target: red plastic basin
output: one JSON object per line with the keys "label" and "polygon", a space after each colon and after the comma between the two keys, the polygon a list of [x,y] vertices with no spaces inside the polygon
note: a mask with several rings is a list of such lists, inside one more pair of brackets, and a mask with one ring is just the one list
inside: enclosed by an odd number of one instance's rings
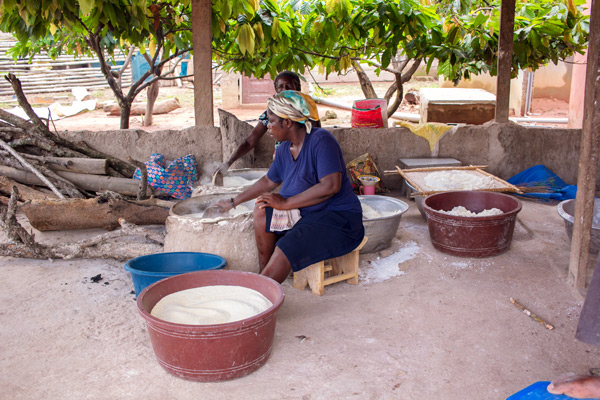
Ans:
{"label": "red plastic basin", "polygon": [[[171,374],[186,379],[205,382],[221,381],[242,377],[256,370],[266,362],[271,352],[274,335],[277,312],[284,300],[283,288],[275,281],[262,275],[240,271],[218,270],[208,270],[187,273],[167,278],[148,286],[137,299],[138,310],[146,322],[153,349],[160,365]],[[253,317],[225,324],[207,325],[186,325],[169,322],[153,317],[150,313],[155,304],[164,297],[175,292],[193,288],[214,285],[241,286],[256,290],[270,300],[274,304],[271,308]]]}
{"label": "red plastic basin", "polygon": [[[511,196],[501,193],[478,191],[456,191],[435,194],[427,197],[422,204],[427,217],[428,229],[433,246],[440,251],[457,256],[472,257],[485,257],[497,255],[507,250],[511,244],[516,217],[522,206],[519,200]],[[486,209],[497,208],[501,210],[502,214],[492,216],[474,217],[455,216],[443,213],[438,210],[450,211],[457,206],[462,206],[474,213],[478,213]]]}

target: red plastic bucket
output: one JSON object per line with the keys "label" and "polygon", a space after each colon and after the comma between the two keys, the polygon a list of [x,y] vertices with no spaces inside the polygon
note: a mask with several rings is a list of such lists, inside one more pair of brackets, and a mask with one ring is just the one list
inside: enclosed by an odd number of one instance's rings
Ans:
{"label": "red plastic bucket", "polygon": [[387,113],[387,101],[384,99],[366,99],[354,101],[352,109],[351,122],[351,128],[388,128]]}
{"label": "red plastic bucket", "polygon": [[[205,382],[222,381],[241,377],[249,374],[263,365],[267,360],[271,352],[274,335],[277,312],[284,300],[284,291],[277,282],[267,277],[249,272],[221,270],[208,270],[187,273],[167,278],[148,286],[137,299],[138,310],[146,322],[153,349],[160,365],[171,374],[186,379]],[[269,299],[273,304],[271,308],[253,317],[229,323],[213,325],[186,325],[169,322],[155,318],[150,313],[155,304],[164,297],[172,293],[193,288],[215,285],[243,286],[257,291]]]}
{"label": "red plastic bucket", "polygon": [[[497,255],[507,250],[511,244],[516,217],[522,206],[519,200],[511,196],[501,193],[478,191],[454,191],[435,194],[427,197],[422,204],[427,217],[428,229],[433,246],[440,251],[457,256],[472,257],[485,257]],[[476,214],[486,209],[499,208],[503,213],[498,215],[477,217],[468,217],[451,215],[440,212],[439,210],[449,211],[458,206],[462,206]]]}

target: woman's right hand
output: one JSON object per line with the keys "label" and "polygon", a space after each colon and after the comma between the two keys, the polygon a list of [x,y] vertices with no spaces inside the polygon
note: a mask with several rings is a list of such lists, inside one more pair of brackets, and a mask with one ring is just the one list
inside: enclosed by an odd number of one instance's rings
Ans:
{"label": "woman's right hand", "polygon": [[226,213],[227,212],[233,208],[233,203],[232,199],[228,198],[229,199],[224,199],[220,200],[209,206],[209,208],[218,208],[222,213]]}
{"label": "woman's right hand", "polygon": [[286,209],[286,199],[279,194],[273,193],[265,193],[256,198],[256,203],[260,203],[258,208],[270,207],[274,209],[278,209],[282,210]]}

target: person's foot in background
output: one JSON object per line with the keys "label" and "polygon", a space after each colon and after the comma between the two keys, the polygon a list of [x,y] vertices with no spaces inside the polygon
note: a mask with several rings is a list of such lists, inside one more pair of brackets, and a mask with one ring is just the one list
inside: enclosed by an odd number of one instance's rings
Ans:
{"label": "person's foot in background", "polygon": [[548,392],[552,394],[561,394],[579,399],[585,399],[589,398],[596,399],[600,399],[600,376],[595,376],[568,375],[568,376],[560,377],[550,383],[547,388]]}

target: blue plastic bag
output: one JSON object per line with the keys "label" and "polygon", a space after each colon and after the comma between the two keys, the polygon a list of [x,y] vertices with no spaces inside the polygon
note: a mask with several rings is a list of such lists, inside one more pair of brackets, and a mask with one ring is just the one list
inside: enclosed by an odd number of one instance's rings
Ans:
{"label": "blue plastic bag", "polygon": [[525,188],[531,188],[535,190],[521,195],[521,196],[548,200],[562,201],[576,198],[577,185],[568,185],[560,178],[549,169],[543,165],[537,165],[523,171],[507,180],[510,184]]}

